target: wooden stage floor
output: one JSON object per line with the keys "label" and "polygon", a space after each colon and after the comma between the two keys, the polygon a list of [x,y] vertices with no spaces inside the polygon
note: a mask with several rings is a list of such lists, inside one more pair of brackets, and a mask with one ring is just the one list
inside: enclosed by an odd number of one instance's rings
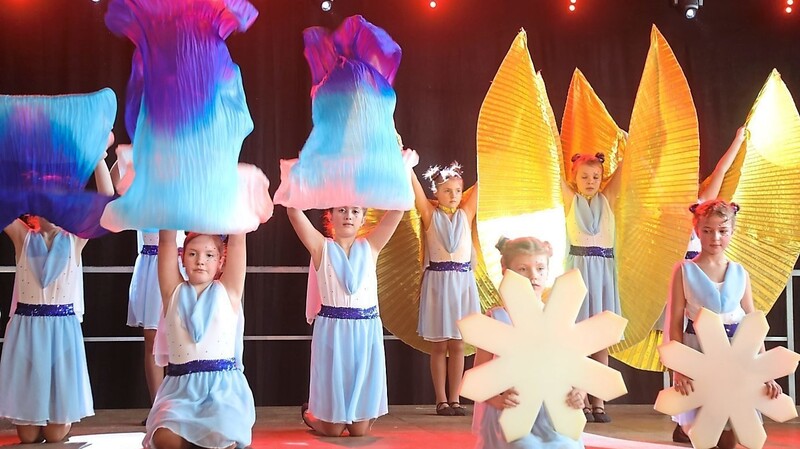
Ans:
{"label": "wooden stage floor", "polygon": [[[251,449],[287,449],[291,448],[318,449],[358,448],[381,449],[471,449],[476,441],[470,430],[471,417],[441,417],[435,415],[433,406],[390,406],[390,414],[379,419],[375,425],[371,436],[362,438],[321,438],[306,428],[300,418],[299,407],[261,407],[257,409],[257,417]],[[654,411],[650,405],[608,405],[608,411],[615,421],[608,424],[587,424],[583,439],[587,449],[659,449],[691,446],[672,443],[671,436],[674,425],[669,418]],[[146,410],[99,410],[96,415],[74,426],[69,442],[43,446],[19,445],[13,427],[7,421],[0,424],[0,449],[43,447],[50,449],[140,449],[144,427],[138,424],[146,415]],[[800,418],[780,425],[765,418],[768,437],[765,449],[800,448]]]}

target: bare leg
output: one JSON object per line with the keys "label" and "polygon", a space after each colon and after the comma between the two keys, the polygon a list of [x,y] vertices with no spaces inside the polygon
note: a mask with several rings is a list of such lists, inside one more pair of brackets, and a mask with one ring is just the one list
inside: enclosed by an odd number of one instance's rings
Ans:
{"label": "bare leg", "polygon": [[432,351],[430,357],[430,368],[435,394],[436,403],[447,402],[447,398],[445,390],[447,371],[447,341],[443,341],[439,342],[434,342]]}
{"label": "bare leg", "polygon": [[320,420],[314,416],[310,410],[306,410],[304,413],[304,421],[314,430],[319,433],[329,437],[341,437],[347,425],[340,423],[332,423]]}
{"label": "bare leg", "polygon": [[41,443],[44,439],[42,432],[43,426],[23,425],[17,425],[16,428],[17,434],[22,444]]}
{"label": "bare leg", "polygon": [[737,440],[733,431],[731,430],[724,430],[721,435],[717,446],[720,449],[734,449],[737,444]]}
{"label": "bare leg", "polygon": [[346,426],[348,432],[351,437],[359,437],[367,435],[371,429],[374,420],[367,420],[365,421],[360,421]]}
{"label": "bare leg", "polygon": [[[600,398],[594,396],[590,396],[592,411],[596,422],[605,423],[610,422],[610,417],[605,414],[604,401]],[[608,366],[609,355],[607,348],[591,355],[593,359],[607,366]]]}
{"label": "bare leg", "polygon": [[66,438],[71,428],[71,424],[59,424],[51,423],[43,428],[43,435],[46,442],[49,443],[61,442]]}
{"label": "bare leg", "polygon": [[447,340],[448,357],[447,362],[447,376],[449,384],[448,393],[449,402],[459,402],[460,387],[464,369],[464,346],[462,340]]}
{"label": "bare leg", "polygon": [[154,433],[152,442],[155,449],[190,449],[192,444],[170,430],[165,428],[159,428]]}
{"label": "bare leg", "polygon": [[156,329],[143,329],[144,341],[144,369],[151,401],[151,405],[154,402],[156,394],[164,378],[164,372],[163,368],[156,365],[153,350],[156,333]]}

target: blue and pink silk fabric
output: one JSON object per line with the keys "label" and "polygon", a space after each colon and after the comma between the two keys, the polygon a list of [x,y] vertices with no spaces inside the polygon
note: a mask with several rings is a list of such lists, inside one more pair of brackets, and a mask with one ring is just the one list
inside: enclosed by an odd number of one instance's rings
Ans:
{"label": "blue and pink silk fabric", "polygon": [[102,225],[113,232],[128,229],[187,229],[204,233],[236,233],[252,231],[272,215],[272,203],[269,197],[267,178],[257,167],[237,163],[243,140],[253,129],[238,66],[232,60],[224,40],[232,33],[248,29],[258,14],[257,10],[246,0],[201,0],[189,1],[137,0],[112,0],[104,20],[113,33],[129,38],[136,46],[127,90],[125,123],[133,142],[133,165],[136,174],[124,195],[109,204],[102,218]]}
{"label": "blue and pink silk fabric", "polygon": [[275,203],[300,209],[322,209],[341,206],[357,206],[391,210],[407,210],[413,207],[414,199],[410,181],[409,163],[410,154],[403,155],[398,141],[393,118],[396,96],[392,86],[401,58],[401,49],[384,30],[370,23],[360,16],[348,17],[334,32],[318,26],[304,30],[305,57],[310,67],[312,82],[311,96],[313,128],[297,159],[281,160],[281,183],[275,195]]}
{"label": "blue and pink silk fabric", "polygon": [[100,217],[111,197],[83,190],[96,166],[103,158],[116,113],[116,96],[111,89],[103,89],[95,93],[57,96],[0,96],[0,227],[6,227],[21,214],[31,214],[43,217],[66,230],[83,238],[91,238],[107,233],[100,226]]}

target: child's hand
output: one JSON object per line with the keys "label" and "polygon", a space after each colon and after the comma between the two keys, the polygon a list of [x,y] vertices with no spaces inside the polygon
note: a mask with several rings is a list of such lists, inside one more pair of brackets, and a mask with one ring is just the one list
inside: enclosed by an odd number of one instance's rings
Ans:
{"label": "child's hand", "polygon": [[746,128],[744,127],[740,127],[737,131],[735,136],[735,140],[740,142],[744,140],[748,134]]}
{"label": "child's hand", "polygon": [[782,393],[782,387],[773,380],[765,382],[766,388],[766,392],[767,396],[771,399],[775,399],[779,397]]}
{"label": "child's hand", "polygon": [[694,391],[693,384],[691,379],[678,372],[673,373],[674,386],[676,390],[684,396],[690,395],[688,394]]}
{"label": "child's hand", "polygon": [[504,392],[487,400],[486,403],[499,410],[502,410],[515,407],[519,404],[518,393],[516,389],[512,387]]}
{"label": "child's hand", "polygon": [[567,405],[575,409],[579,409],[583,408],[586,396],[586,392],[577,388],[573,388],[568,394],[566,400]]}

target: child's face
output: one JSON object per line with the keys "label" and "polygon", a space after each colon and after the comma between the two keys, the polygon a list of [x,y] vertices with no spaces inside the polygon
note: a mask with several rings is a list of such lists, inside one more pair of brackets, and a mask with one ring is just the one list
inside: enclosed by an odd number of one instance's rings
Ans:
{"label": "child's face", "polygon": [[548,258],[547,254],[520,254],[512,258],[507,268],[529,279],[533,288],[537,295],[541,296],[549,273]]}
{"label": "child's face", "polygon": [[582,163],[577,167],[575,177],[576,186],[580,194],[587,196],[593,196],[599,191],[602,179],[602,166],[596,164]]}
{"label": "child's face", "polygon": [[218,248],[213,238],[208,235],[199,235],[188,242],[184,248],[183,257],[183,262],[190,284],[201,284],[213,281],[222,265],[222,258]]}
{"label": "child's face", "polygon": [[441,184],[437,185],[437,189],[435,196],[440,205],[451,208],[457,208],[461,202],[463,191],[463,180],[460,178],[452,178]]}
{"label": "child's face", "polygon": [[335,236],[344,238],[351,237],[355,237],[365,221],[365,212],[363,208],[356,206],[340,206],[332,209],[331,214],[331,222]]}
{"label": "child's face", "polygon": [[730,242],[733,232],[733,227],[730,219],[714,214],[698,219],[696,228],[696,232],[699,237],[702,247],[702,251],[710,255],[716,255],[724,252]]}

